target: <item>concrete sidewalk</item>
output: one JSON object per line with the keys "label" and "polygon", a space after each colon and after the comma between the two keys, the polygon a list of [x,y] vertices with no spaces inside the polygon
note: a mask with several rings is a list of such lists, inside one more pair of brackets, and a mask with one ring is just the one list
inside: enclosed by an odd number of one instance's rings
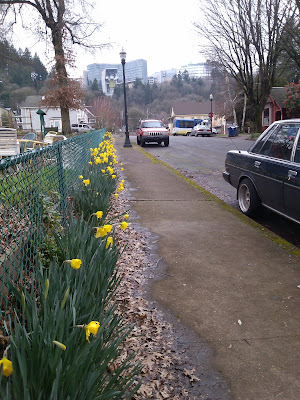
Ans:
{"label": "concrete sidewalk", "polygon": [[[197,335],[201,341],[209,344],[214,350],[214,367],[223,374],[229,385],[234,399],[247,400],[272,400],[276,399],[295,400],[300,399],[300,287],[300,258],[285,250],[253,226],[229,211],[211,197],[198,190],[158,161],[152,159],[140,147],[123,148],[124,140],[118,139],[115,144],[123,164],[126,180],[133,191],[131,205],[140,218],[140,224],[159,236],[158,245],[159,255],[167,267],[165,278],[152,285],[152,297],[169,310]],[[187,346],[198,345],[187,342]]]}

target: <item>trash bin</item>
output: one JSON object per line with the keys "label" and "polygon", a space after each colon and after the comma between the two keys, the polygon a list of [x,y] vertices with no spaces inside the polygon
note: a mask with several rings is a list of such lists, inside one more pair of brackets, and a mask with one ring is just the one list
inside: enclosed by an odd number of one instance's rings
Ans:
{"label": "trash bin", "polygon": [[229,137],[233,137],[236,136],[237,132],[237,126],[232,126],[228,127],[228,129]]}

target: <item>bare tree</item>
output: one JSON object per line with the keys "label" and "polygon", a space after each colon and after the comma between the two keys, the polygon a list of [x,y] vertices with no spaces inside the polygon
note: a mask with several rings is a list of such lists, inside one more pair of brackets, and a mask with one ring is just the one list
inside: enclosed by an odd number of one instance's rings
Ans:
{"label": "bare tree", "polygon": [[194,24],[202,39],[202,49],[225,68],[236,81],[247,97],[251,119],[256,130],[260,131],[262,127],[262,112],[274,81],[276,66],[282,43],[282,37],[287,21],[295,14],[296,4],[288,0],[207,0],[205,3],[201,2],[201,6],[204,16],[200,22]]}
{"label": "bare tree", "polygon": [[101,97],[94,100],[92,104],[91,111],[95,115],[98,127],[104,127],[110,130],[116,130],[116,128],[120,126],[120,114],[119,109],[113,100],[107,97]]}
{"label": "bare tree", "polygon": [[69,83],[73,84],[68,75],[66,65],[71,63],[71,45],[76,44],[87,47],[92,47],[89,42],[89,38],[101,25],[91,22],[91,15],[94,15],[89,10],[92,5],[88,1],[82,0],[0,0],[0,7],[1,19],[4,20],[12,12],[15,17],[13,22],[18,21],[18,16],[26,12],[26,8],[31,7],[43,21],[46,27],[46,34],[49,34],[53,46],[55,57],[55,69],[56,77],[59,93],[56,97],[60,103],[56,105],[61,108],[62,127],[65,134],[71,134],[69,111],[71,105],[75,103],[73,98],[68,102],[68,95],[75,92],[68,90]]}
{"label": "bare tree", "polygon": [[300,70],[300,0],[295,0],[296,6],[295,14],[288,20],[285,28],[285,32],[283,36],[282,46],[282,50],[285,56],[284,58],[290,58],[296,65]]}

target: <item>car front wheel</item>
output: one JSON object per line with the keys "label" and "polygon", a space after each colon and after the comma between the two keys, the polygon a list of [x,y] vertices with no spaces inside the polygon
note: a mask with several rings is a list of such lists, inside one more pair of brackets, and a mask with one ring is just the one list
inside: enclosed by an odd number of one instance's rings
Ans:
{"label": "car front wheel", "polygon": [[248,216],[252,216],[256,215],[259,211],[261,207],[261,202],[256,190],[252,182],[247,178],[246,178],[241,181],[241,182],[238,189],[238,201],[240,209],[242,213]]}
{"label": "car front wheel", "polygon": [[139,136],[137,136],[137,144],[140,145],[141,143]]}
{"label": "car front wheel", "polygon": [[167,146],[165,147],[169,146],[169,139],[165,139],[167,140],[164,140],[164,146]]}

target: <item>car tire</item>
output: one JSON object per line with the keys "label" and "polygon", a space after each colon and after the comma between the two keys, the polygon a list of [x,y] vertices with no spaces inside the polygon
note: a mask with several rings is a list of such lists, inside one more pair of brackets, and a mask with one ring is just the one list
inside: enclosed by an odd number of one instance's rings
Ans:
{"label": "car tire", "polygon": [[140,139],[137,135],[137,144],[140,145],[141,143]]}
{"label": "car tire", "polygon": [[164,146],[167,147],[169,146],[169,139],[165,139],[167,140],[164,140]]}
{"label": "car tire", "polygon": [[237,194],[239,206],[242,213],[248,216],[253,216],[257,215],[261,208],[261,201],[253,184],[248,178],[244,178],[241,182],[238,188],[238,192]]}
{"label": "car tire", "polygon": [[141,147],[145,147],[145,142],[142,138],[140,141],[140,143]]}

